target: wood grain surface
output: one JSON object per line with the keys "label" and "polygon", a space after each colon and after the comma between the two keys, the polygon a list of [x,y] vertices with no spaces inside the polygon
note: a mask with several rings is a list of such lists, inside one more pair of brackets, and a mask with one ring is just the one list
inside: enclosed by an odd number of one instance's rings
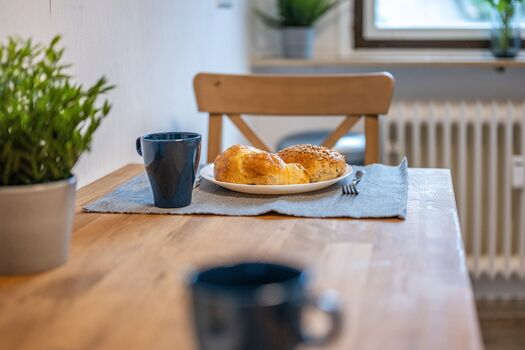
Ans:
{"label": "wood grain surface", "polygon": [[375,115],[388,113],[395,85],[393,76],[386,72],[374,73],[334,75],[259,75],[255,74],[247,75],[238,75],[203,73],[197,74],[194,79],[194,89],[199,111],[211,113],[234,114],[308,116],[333,115],[361,115],[366,114]]}
{"label": "wood grain surface", "polygon": [[464,257],[464,253],[449,170],[411,169],[407,221],[390,220],[312,219],[270,215],[250,217],[102,214],[81,212],[81,207],[111,190],[123,181],[142,171],[142,166],[130,165],[79,190],[70,260],[65,266],[49,272],[27,276],[0,277],[0,349],[42,349],[46,350],[95,349],[195,349],[186,282],[189,273],[198,266],[247,259],[273,260],[312,268],[314,275],[313,292],[332,287],[339,291],[346,321],[343,336],[328,349],[482,349],[479,327]]}

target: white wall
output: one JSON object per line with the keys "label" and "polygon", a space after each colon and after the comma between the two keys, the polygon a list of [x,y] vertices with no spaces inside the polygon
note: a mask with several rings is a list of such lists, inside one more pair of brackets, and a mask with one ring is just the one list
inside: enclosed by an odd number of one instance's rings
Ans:
{"label": "white wall", "polygon": [[[207,119],[204,114],[197,113],[192,86],[192,77],[200,71],[241,72],[247,71],[247,6],[245,0],[234,0],[232,9],[218,9],[216,0],[61,0],[0,0],[0,39],[4,42],[7,35],[17,35],[47,42],[56,33],[63,34],[63,44],[66,48],[66,60],[74,64],[72,71],[78,80],[86,84],[92,83],[103,74],[117,87],[109,96],[114,109],[97,132],[91,153],[83,157],[75,169],[80,186],[90,182],[127,163],[142,161],[135,153],[134,141],[136,137],[147,132],[176,130],[183,131],[196,131],[205,135],[207,130]],[[238,136],[227,124],[228,143],[234,142]]]}

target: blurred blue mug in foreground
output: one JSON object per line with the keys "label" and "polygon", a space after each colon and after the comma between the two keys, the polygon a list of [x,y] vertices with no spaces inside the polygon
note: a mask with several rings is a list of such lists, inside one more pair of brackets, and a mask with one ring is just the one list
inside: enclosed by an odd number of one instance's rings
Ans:
{"label": "blurred blue mug in foreground", "polygon": [[[308,277],[305,271],[285,265],[262,262],[244,262],[236,264],[211,267],[192,274],[189,282],[191,290],[194,322],[198,342],[200,350],[293,350],[300,344],[315,346],[325,345],[336,338],[341,331],[342,319],[338,304],[337,292],[328,290],[319,297],[313,297],[307,290]],[[303,312],[311,307],[325,313],[328,317],[330,324],[326,334],[319,336],[308,335],[302,325]]]}

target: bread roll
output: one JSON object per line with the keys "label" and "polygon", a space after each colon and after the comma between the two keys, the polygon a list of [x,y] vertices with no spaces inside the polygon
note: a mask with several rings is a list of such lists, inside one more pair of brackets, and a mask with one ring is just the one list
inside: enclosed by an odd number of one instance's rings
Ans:
{"label": "bread roll", "polygon": [[287,163],[297,163],[302,165],[306,170],[310,178],[310,182],[316,182],[329,180],[343,175],[346,169],[346,162],[344,156],[338,152],[326,147],[311,145],[296,145],[284,149],[278,152],[278,156],[282,158]]}
{"label": "bread roll", "polygon": [[304,168],[298,164],[287,164],[275,154],[266,152],[253,147],[238,145],[233,145],[215,158],[214,165],[214,175],[216,180],[226,182],[242,184],[265,185],[276,185],[299,184],[309,183],[309,178]]}

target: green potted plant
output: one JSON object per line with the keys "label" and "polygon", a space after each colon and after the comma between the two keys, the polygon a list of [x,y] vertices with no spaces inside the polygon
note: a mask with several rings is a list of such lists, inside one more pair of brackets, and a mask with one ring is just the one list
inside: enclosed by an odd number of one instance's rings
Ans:
{"label": "green potted plant", "polygon": [[272,28],[276,28],[282,30],[282,38],[283,50],[285,57],[294,58],[311,58],[313,53],[314,30],[313,27],[316,21],[318,20],[330,10],[338,4],[339,0],[277,0],[278,10],[278,16],[274,17],[261,11],[256,8],[256,13],[265,24]]}
{"label": "green potted plant", "polygon": [[109,101],[99,101],[99,97],[112,89],[103,76],[93,86],[86,88],[73,82],[71,76],[66,72],[69,65],[62,63],[64,48],[58,48],[60,37],[56,36],[48,45],[33,44],[31,40],[9,38],[8,42],[0,46],[0,274],[14,274],[38,272],[58,266],[66,262],[73,221],[76,180],[71,171],[82,153],[89,149],[94,133],[110,110]]}
{"label": "green potted plant", "polygon": [[519,7],[523,0],[484,0],[489,4],[492,9],[492,24],[490,40],[490,49],[495,57],[504,58],[510,58],[514,57],[519,53],[521,46],[521,42],[520,33],[521,29],[519,23]]}

